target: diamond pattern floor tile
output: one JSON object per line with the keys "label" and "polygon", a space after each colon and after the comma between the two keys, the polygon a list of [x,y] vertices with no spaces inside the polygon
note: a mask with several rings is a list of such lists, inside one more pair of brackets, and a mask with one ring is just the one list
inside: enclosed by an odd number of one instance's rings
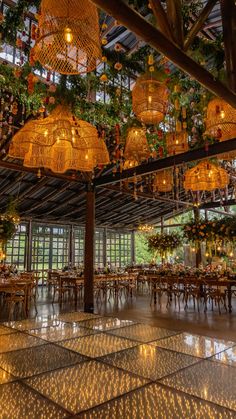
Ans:
{"label": "diamond pattern floor tile", "polygon": [[8,383],[9,382],[15,380],[15,378],[10,374],[0,368],[0,384]]}
{"label": "diamond pattern floor tile", "polygon": [[62,321],[69,322],[78,322],[95,318],[102,317],[95,314],[82,312],[71,312],[69,313],[65,313],[58,315],[58,317],[57,318]]}
{"label": "diamond pattern floor tile", "polygon": [[236,411],[236,379],[235,368],[215,362],[210,361],[202,361],[195,365],[162,380],[163,383],[167,385],[190,394],[231,409]]}
{"label": "diamond pattern floor tile", "polygon": [[81,324],[82,326],[93,329],[99,331],[105,331],[114,329],[118,329],[127,326],[133,325],[136,323],[135,322],[128,320],[121,320],[117,318],[112,318],[107,317],[109,318],[101,318],[85,321]]}
{"label": "diamond pattern floor tile", "polygon": [[226,364],[231,366],[236,367],[236,346],[232,347],[234,348],[229,348],[229,349],[225,351],[215,355],[211,360],[219,362],[223,364]]}
{"label": "diamond pattern floor tile", "polygon": [[174,391],[155,384],[151,384],[143,388],[134,391],[118,399],[116,399],[101,406],[80,414],[77,418],[84,419],[132,419],[184,419],[231,419],[235,418],[235,413],[229,410],[187,395],[183,393]]}
{"label": "diamond pattern floor tile", "polygon": [[53,326],[58,326],[60,325],[60,321],[56,318],[52,319],[43,319],[39,317],[40,318],[31,319],[27,319],[19,321],[16,321],[6,322],[5,325],[14,329],[16,329],[22,331],[44,327]]}
{"label": "diamond pattern floor tile", "polygon": [[27,331],[27,333],[45,340],[53,342],[60,341],[67,339],[84,336],[96,333],[96,332],[91,329],[85,328],[80,326],[80,323],[67,323],[61,322],[58,326],[54,326],[44,327],[40,329],[34,329]]}
{"label": "diamond pattern floor tile", "polygon": [[60,407],[42,397],[28,387],[20,383],[16,382],[2,385],[0,389],[0,419],[24,419],[28,418],[35,419],[60,419],[68,417],[68,413],[67,413]]}
{"label": "diamond pattern floor tile", "polygon": [[85,358],[80,355],[53,344],[46,344],[39,347],[5,353],[0,355],[0,367],[17,377],[21,378],[30,376],[51,370],[62,367],[67,366],[83,361]]}
{"label": "diamond pattern floor tile", "polygon": [[109,332],[117,336],[120,336],[131,339],[146,343],[152,341],[170,336],[174,335],[178,332],[171,331],[163,328],[154,327],[144,324],[135,324],[135,325],[116,330]]}
{"label": "diamond pattern floor tile", "polygon": [[5,334],[9,334],[15,332],[15,330],[11,329],[8,327],[7,327],[0,325],[0,336]]}
{"label": "diamond pattern floor tile", "polygon": [[66,348],[80,353],[86,356],[93,358],[99,357],[115,352],[130,348],[137,345],[137,342],[102,333],[98,334],[69,340],[58,343]]}
{"label": "diamond pattern floor tile", "polygon": [[156,342],[151,342],[156,346],[187,354],[198,357],[203,358],[210,357],[234,345],[234,343],[215,339],[208,337],[201,336],[185,333],[181,333],[181,334],[169,337],[170,338],[163,339]]}
{"label": "diamond pattern floor tile", "polygon": [[66,409],[73,413],[77,413],[81,411],[97,405],[145,384],[147,381],[137,377],[96,361],[88,361],[72,367],[66,368],[42,375],[26,380],[27,384]]}
{"label": "diamond pattern floor tile", "polygon": [[37,346],[45,344],[45,341],[42,340],[33,336],[30,336],[24,333],[18,332],[7,335],[1,335],[0,340],[0,353],[8,352],[11,351],[25,348],[30,347]]}
{"label": "diamond pattern floor tile", "polygon": [[137,374],[143,377],[155,380],[170,374],[199,361],[199,359],[194,357],[165,350],[146,344],[144,344],[126,351],[113,354],[107,356],[101,359],[112,365]]}

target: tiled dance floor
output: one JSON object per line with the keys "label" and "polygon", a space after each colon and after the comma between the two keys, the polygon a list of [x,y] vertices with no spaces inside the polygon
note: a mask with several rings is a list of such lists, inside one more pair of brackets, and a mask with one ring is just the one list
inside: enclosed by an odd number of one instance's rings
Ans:
{"label": "tiled dance floor", "polygon": [[111,419],[160,418],[172,419],[193,418],[236,418],[236,342],[222,340],[164,329],[130,321],[78,312],[61,314],[52,318],[40,318],[4,323],[0,324],[0,418],[9,419],[36,418],[67,418],[71,417]]}

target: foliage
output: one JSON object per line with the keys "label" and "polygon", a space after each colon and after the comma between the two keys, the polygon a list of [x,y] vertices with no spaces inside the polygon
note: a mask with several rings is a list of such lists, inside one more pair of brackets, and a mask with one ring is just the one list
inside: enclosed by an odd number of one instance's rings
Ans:
{"label": "foliage", "polygon": [[152,235],[148,237],[148,245],[150,250],[155,251],[156,251],[162,255],[164,255],[168,252],[172,253],[176,248],[180,246],[181,242],[180,236],[178,234],[172,233],[157,233],[154,235]]}
{"label": "foliage", "polygon": [[136,233],[135,236],[135,260],[137,264],[144,264],[151,263],[152,259],[152,252],[149,250],[146,237],[146,234],[138,233]]}
{"label": "foliage", "polygon": [[5,217],[0,216],[0,241],[6,242],[7,240],[11,239],[14,234],[16,231],[16,227],[13,221],[3,218]]}
{"label": "foliage", "polygon": [[236,238],[236,217],[227,217],[227,216],[220,219],[210,220],[212,221],[200,220],[199,222],[191,221],[184,226],[183,229],[184,237],[188,239],[188,241],[193,242],[200,242],[204,241],[211,242],[222,241],[235,242]]}

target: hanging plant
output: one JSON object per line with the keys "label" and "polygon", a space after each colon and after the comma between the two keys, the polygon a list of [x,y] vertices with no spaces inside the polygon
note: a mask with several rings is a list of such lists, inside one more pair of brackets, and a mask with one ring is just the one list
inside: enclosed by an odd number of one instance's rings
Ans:
{"label": "hanging plant", "polygon": [[194,243],[199,242],[211,242],[213,245],[217,242],[221,242],[226,241],[232,243],[236,241],[236,217],[224,217],[219,220],[215,219],[211,221],[200,220],[197,224],[194,220],[184,225],[183,230],[184,237],[189,241]]}
{"label": "hanging plant", "polygon": [[160,254],[163,258],[167,253],[172,253],[175,249],[179,247],[181,243],[181,239],[179,235],[174,233],[166,234],[167,233],[158,234],[157,232],[157,234],[149,236],[148,239],[148,246],[150,250]]}

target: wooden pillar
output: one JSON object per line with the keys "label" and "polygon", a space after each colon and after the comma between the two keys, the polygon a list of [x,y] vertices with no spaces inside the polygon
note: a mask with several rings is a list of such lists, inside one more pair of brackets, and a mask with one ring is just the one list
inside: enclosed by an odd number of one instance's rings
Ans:
{"label": "wooden pillar", "polygon": [[235,94],[236,90],[236,7],[235,0],[221,0],[220,5],[221,3],[221,8],[223,29],[224,49],[225,55],[227,76],[228,82],[228,86]]}
{"label": "wooden pillar", "polygon": [[85,250],[84,273],[84,311],[89,312],[93,312],[94,306],[94,297],[93,293],[94,283],[94,243],[95,221],[95,193],[93,185],[88,185],[86,201],[86,216],[85,239]]}
{"label": "wooden pillar", "polygon": [[26,257],[26,269],[27,271],[31,271],[32,267],[32,221],[31,219],[28,223],[27,230],[27,240]]}
{"label": "wooden pillar", "polygon": [[[196,268],[199,268],[199,266],[201,263],[201,247],[199,242],[197,242],[196,247]],[[200,209],[198,208],[194,208],[193,213],[194,211],[194,217],[195,223],[198,223],[200,219]]]}

